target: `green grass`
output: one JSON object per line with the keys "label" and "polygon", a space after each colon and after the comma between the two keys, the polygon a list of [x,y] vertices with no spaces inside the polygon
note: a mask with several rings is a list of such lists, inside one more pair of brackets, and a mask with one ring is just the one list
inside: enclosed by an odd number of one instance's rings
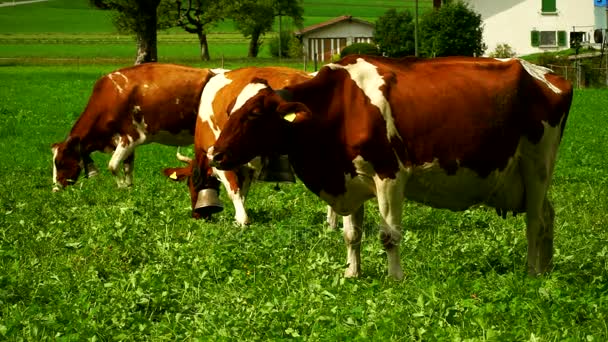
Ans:
{"label": "green grass", "polygon": [[[0,201],[0,340],[20,341],[141,340],[269,340],[296,338],[306,340],[465,340],[607,341],[608,337],[608,183],[607,148],[608,94],[606,90],[577,90],[563,141],[550,195],[556,210],[555,270],[544,277],[528,278],[525,266],[526,243],[524,217],[499,219],[492,210],[469,210],[460,214],[407,202],[404,208],[402,260],[407,279],[398,283],[386,278],[386,259],[377,236],[378,210],[372,202],[367,206],[362,256],[363,277],[353,280],[342,279],[346,251],[340,233],[328,231],[324,225],[324,205],[300,184],[281,186],[281,191],[274,191],[272,184],[255,184],[247,203],[253,224],[244,231],[233,225],[233,209],[222,191],[226,210],[209,222],[191,220],[186,186],[167,181],[159,171],[166,166],[178,165],[172,148],[150,144],[137,151],[134,188],[119,191],[107,171],[93,179],[84,179],[64,192],[51,193],[51,143],[63,139],[84,107],[95,79],[121,65],[79,66],[53,66],[0,66]],[[108,162],[109,156],[97,153],[93,157],[101,167]]]}

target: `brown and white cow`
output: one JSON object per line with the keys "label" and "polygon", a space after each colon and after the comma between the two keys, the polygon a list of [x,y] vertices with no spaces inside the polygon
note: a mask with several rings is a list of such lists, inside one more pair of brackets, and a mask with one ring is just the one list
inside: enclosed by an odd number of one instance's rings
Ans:
{"label": "brown and white cow", "polygon": [[525,212],[527,216],[528,273],[537,274],[549,271],[552,261],[554,212],[547,196],[557,152],[572,99],[571,84],[548,69],[517,59],[503,61],[479,58],[447,58],[424,60],[396,60],[378,57],[349,56],[336,63],[324,66],[313,80],[276,91],[261,81],[248,86],[243,92],[258,94],[251,97],[231,115],[209,156],[216,167],[230,169],[259,156],[287,153],[296,174],[308,188],[323,199],[339,214],[345,215],[344,236],[347,247],[347,276],[358,276],[360,272],[360,245],[364,201],[377,196],[381,218],[381,240],[387,252],[389,276],[403,278],[398,247],[402,238],[401,227],[402,203],[406,198],[435,207],[461,211],[478,204],[494,207],[499,214]]}
{"label": "brown and white cow", "polygon": [[245,67],[213,76],[207,83],[201,96],[196,125],[194,145],[195,159],[186,167],[165,169],[165,174],[175,180],[187,179],[192,202],[193,218],[206,217],[215,212],[220,211],[221,207],[214,205],[205,205],[203,198],[207,190],[220,190],[215,176],[223,183],[235,208],[235,218],[238,224],[243,225],[250,223],[244,204],[251,182],[258,177],[262,167],[260,158],[252,161],[247,165],[239,165],[233,169],[224,171],[213,169],[208,165],[207,150],[215,143],[231,113],[239,109],[249,98],[257,93],[256,85],[251,83],[252,79],[263,78],[273,87],[280,88],[310,80],[312,76],[302,71],[284,67]]}
{"label": "brown and white cow", "polygon": [[[94,176],[98,171],[90,156],[93,151],[113,152],[108,168],[117,179],[119,186],[130,186],[132,181],[134,150],[138,145],[155,142],[168,145],[181,146],[191,145],[193,141],[195,122],[201,94],[206,82],[215,74],[207,69],[200,69],[170,64],[148,63],[117,70],[102,77],[96,83],[85,110],[77,120],[65,141],[52,144],[54,192],[76,181],[84,167],[86,177]],[[123,161],[124,176],[120,176],[119,167]]]}

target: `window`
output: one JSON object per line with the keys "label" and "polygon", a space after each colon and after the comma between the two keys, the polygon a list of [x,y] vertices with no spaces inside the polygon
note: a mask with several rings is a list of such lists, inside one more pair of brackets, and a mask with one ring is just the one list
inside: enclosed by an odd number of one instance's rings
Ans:
{"label": "window", "polygon": [[531,45],[537,47],[555,47],[559,46],[562,47],[567,45],[567,31],[542,31],[532,30],[531,33]]}
{"label": "window", "polygon": [[557,46],[556,32],[554,31],[540,31],[540,46]]}
{"label": "window", "polygon": [[544,13],[555,13],[557,12],[556,3],[557,0],[541,0],[542,2],[541,12]]}

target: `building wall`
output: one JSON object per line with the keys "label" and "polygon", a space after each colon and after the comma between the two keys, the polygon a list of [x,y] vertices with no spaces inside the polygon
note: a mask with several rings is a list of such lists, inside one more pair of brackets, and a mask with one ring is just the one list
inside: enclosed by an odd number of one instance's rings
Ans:
{"label": "building wall", "polygon": [[[509,44],[518,55],[547,51],[553,51],[569,47],[570,41],[570,31],[583,31],[593,42],[593,31],[595,27],[597,15],[593,0],[556,0],[557,13],[553,14],[541,13],[542,0],[503,0],[499,1],[487,0],[467,0],[474,10],[482,15],[484,23],[484,41],[488,47],[486,54],[494,51],[497,45],[503,43]],[[565,31],[566,41],[564,46],[532,46],[531,32],[535,30],[542,31]]]}
{"label": "building wall", "polygon": [[352,21],[343,21],[314,31],[303,35],[303,48],[310,61],[314,59],[316,55],[318,61],[326,62],[331,60],[331,56],[340,52],[344,47],[356,42],[370,42],[373,35],[373,28],[372,26]]}

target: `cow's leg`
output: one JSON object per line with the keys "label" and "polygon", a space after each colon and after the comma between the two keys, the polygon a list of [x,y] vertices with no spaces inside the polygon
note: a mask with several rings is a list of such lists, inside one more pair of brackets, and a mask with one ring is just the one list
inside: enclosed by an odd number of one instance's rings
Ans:
{"label": "cow's leg", "polygon": [[528,273],[531,275],[537,275],[549,271],[552,265],[553,249],[554,211],[552,206],[546,195],[547,193],[549,178],[549,174],[545,165],[539,165],[534,162],[521,162],[524,168],[526,196],[526,212],[527,234],[528,250],[527,255]]}
{"label": "cow's leg", "polygon": [[123,162],[124,178],[124,184],[126,187],[130,187],[133,183],[134,160],[135,155],[133,151]]}
{"label": "cow's leg", "polygon": [[397,175],[396,179],[383,179],[385,180],[376,179],[376,184],[378,201],[381,219],[380,228],[380,237],[387,254],[388,266],[388,275],[398,280],[402,279],[404,275],[401,265],[400,258],[399,245],[402,238],[401,225],[401,220],[404,195],[404,183],[405,177],[401,175]]}
{"label": "cow's leg", "polygon": [[361,264],[360,252],[364,214],[364,205],[360,205],[362,206],[352,214],[344,217],[343,222],[344,227],[343,230],[343,234],[347,249],[347,263],[348,267],[345,271],[345,277],[359,277],[361,270],[360,262]]}
{"label": "cow's leg", "polygon": [[[126,181],[128,180],[120,175],[119,168],[120,164],[132,155],[135,148],[137,146],[141,143],[139,140],[134,142],[132,138],[128,136],[124,136],[119,142],[109,162],[108,167],[109,171],[116,177],[117,181],[117,185],[120,187],[126,187],[132,185]],[[132,168],[130,168],[130,172],[132,172]]]}
{"label": "cow's leg", "polygon": [[326,221],[328,224],[329,228],[333,230],[337,230],[338,224],[338,216],[336,212],[330,207],[332,206],[327,206],[327,217]]}
{"label": "cow's leg", "polygon": [[235,220],[240,225],[246,225],[250,223],[244,204],[245,203],[246,193],[248,191],[251,181],[250,177],[246,177],[246,175],[242,175],[241,181],[247,181],[247,184],[239,181],[239,177],[235,171],[223,171],[215,169],[214,172],[223,184],[235,208]]}
{"label": "cow's leg", "polygon": [[96,176],[100,173],[97,167],[92,159],[88,153],[82,156],[85,172],[85,174],[87,178],[91,178]]}

